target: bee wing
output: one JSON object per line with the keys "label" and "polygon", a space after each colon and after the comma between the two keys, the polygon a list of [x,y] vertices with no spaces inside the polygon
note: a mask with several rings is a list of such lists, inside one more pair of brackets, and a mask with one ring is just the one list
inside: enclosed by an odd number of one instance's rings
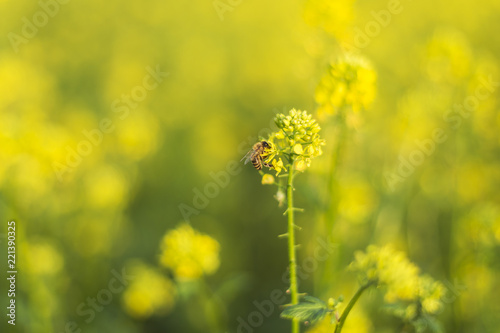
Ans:
{"label": "bee wing", "polygon": [[246,153],[246,154],[240,161],[240,162],[244,160],[245,160],[244,164],[246,164],[251,160],[253,153],[253,149]]}

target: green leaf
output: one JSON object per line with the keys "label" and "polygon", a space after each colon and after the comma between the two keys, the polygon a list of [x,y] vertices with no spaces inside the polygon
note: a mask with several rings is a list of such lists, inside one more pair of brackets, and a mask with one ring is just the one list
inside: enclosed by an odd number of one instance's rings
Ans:
{"label": "green leaf", "polygon": [[308,321],[312,325],[323,319],[328,312],[328,308],[326,303],[319,299],[311,296],[303,296],[302,301],[297,304],[292,305],[288,305],[283,311],[280,316],[287,319],[297,319],[304,322]]}

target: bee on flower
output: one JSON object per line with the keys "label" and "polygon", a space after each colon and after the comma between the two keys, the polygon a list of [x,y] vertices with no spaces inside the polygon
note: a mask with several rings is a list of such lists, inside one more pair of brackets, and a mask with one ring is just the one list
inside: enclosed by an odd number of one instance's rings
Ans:
{"label": "bee on flower", "polygon": [[[319,136],[320,127],[308,112],[292,109],[287,116],[281,113],[277,114],[274,120],[279,130],[272,133],[267,140],[256,143],[253,148],[247,155],[247,162],[249,157],[256,169],[260,170],[262,165],[276,171],[276,175],[279,175],[283,170],[287,171],[286,165],[293,166],[295,170],[302,171],[309,167],[313,158],[322,154],[322,147],[326,143]],[[262,183],[269,184],[273,183],[268,176]]]}

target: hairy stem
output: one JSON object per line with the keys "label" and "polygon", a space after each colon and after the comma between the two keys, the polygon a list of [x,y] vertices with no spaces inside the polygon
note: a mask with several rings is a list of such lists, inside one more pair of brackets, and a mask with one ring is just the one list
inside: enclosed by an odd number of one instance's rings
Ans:
{"label": "hairy stem", "polygon": [[352,298],[343,312],[335,329],[334,333],[340,333],[347,318],[351,310],[360,297],[364,291],[374,284],[372,282],[361,286],[360,287]]}
{"label": "hairy stem", "polygon": [[[294,217],[293,198],[293,158],[292,158],[288,167],[289,169],[287,184],[287,203],[288,207],[287,211],[288,219],[288,246],[290,270],[290,284],[291,304],[298,304],[297,276],[296,267],[295,235]],[[299,323],[298,319],[293,319],[292,324],[292,333],[299,333],[300,329]]]}

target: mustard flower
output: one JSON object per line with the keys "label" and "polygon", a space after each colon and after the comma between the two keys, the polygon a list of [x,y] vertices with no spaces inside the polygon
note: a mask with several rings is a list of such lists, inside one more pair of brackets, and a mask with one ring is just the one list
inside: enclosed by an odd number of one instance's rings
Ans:
{"label": "mustard flower", "polygon": [[432,279],[429,275],[420,276],[418,267],[409,261],[404,253],[395,250],[389,246],[381,247],[369,246],[366,252],[356,252],[355,259],[348,268],[359,273],[360,280],[363,285],[372,284],[385,288],[385,300],[391,307],[389,308],[391,313],[409,322],[413,322],[418,319],[423,315],[432,315],[437,314],[442,307],[442,297],[444,297],[445,289],[441,283]]}
{"label": "mustard flower", "polygon": [[286,169],[282,158],[286,159],[291,164],[293,160],[296,170],[302,171],[310,166],[311,159],[322,154],[322,150],[321,146],[326,143],[320,138],[319,133],[321,128],[308,112],[292,109],[287,116],[281,113],[276,115],[274,119],[279,131],[272,133],[267,141],[270,143],[270,150],[264,154],[264,162],[270,165],[270,168],[276,170],[278,175],[284,169]]}
{"label": "mustard flower", "polygon": [[122,305],[127,313],[136,318],[141,319],[145,319],[155,314],[163,314],[168,312],[174,307],[177,291],[173,282],[164,276],[156,269],[148,266],[141,262],[134,262],[129,265],[128,269],[134,278],[123,294]]}
{"label": "mustard flower", "polygon": [[322,78],[316,89],[315,95],[315,99],[318,105],[318,114],[338,114],[340,110],[349,107],[356,113],[369,107],[375,99],[376,91],[376,74],[369,62],[365,59],[358,56],[351,55],[330,64],[327,72]]}
{"label": "mustard flower", "polygon": [[36,241],[24,243],[22,248],[21,255],[24,260],[21,262],[25,263],[25,270],[29,273],[39,276],[48,276],[58,274],[64,266],[63,256],[61,256],[59,251],[50,243],[46,241],[36,240]]}
{"label": "mustard flower", "polygon": [[434,280],[429,275],[425,275],[420,278],[419,285],[419,297],[421,301],[422,309],[423,312],[429,314],[436,314],[442,309],[443,305],[441,300],[445,295],[446,290],[443,284],[439,282]]}
{"label": "mustard flower", "polygon": [[160,262],[165,268],[170,268],[178,279],[185,280],[191,280],[200,278],[204,274],[209,275],[214,273],[218,268],[220,264],[219,257],[219,244],[216,240],[209,236],[196,231],[189,225],[185,223],[174,229],[166,233],[161,243],[162,252],[160,258]]}

